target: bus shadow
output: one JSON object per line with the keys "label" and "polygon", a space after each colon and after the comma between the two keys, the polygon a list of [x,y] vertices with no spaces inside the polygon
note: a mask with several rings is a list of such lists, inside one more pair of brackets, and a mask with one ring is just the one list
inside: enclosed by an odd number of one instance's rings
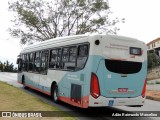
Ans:
{"label": "bus shadow", "polygon": [[100,118],[100,120],[104,119],[108,120],[106,119],[110,119],[117,120],[115,119],[130,120],[151,120],[151,118],[147,117],[149,118],[143,117],[127,117],[117,116],[113,116],[117,113],[133,113],[135,112],[131,112],[116,108],[112,107],[90,107],[86,109],[87,108],[81,108],[70,105],[64,102],[60,102],[59,104],[54,103],[51,98],[51,97],[38,91],[31,89],[23,89],[22,87],[22,90],[34,96],[39,98],[43,101],[53,106],[58,108],[64,112],[68,113],[69,115],[74,117],[78,117],[78,118],[83,120],[83,119],[87,120],[86,119],[90,120],[91,119],[99,120]]}

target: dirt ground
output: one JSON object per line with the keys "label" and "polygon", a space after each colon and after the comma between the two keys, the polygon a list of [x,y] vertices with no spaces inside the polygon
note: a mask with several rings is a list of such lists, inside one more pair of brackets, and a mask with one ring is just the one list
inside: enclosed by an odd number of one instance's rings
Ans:
{"label": "dirt ground", "polygon": [[151,70],[148,70],[147,79],[147,80],[151,80],[160,78],[160,73],[159,68],[155,68]]}
{"label": "dirt ground", "polygon": [[146,98],[149,99],[157,101],[160,101],[160,91],[147,90],[146,93]]}

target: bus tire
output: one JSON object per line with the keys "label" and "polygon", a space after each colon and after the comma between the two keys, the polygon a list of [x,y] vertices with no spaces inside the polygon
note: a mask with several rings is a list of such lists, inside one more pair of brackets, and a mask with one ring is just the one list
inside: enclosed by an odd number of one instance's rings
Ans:
{"label": "bus tire", "polygon": [[59,102],[58,95],[59,97],[58,92],[58,86],[55,84],[52,88],[52,98],[55,103],[59,103]]}
{"label": "bus tire", "polygon": [[144,105],[129,105],[131,106],[127,106],[130,107],[142,107]]}
{"label": "bus tire", "polygon": [[24,90],[25,89],[27,89],[30,88],[25,85],[25,78],[23,74],[22,78],[22,82]]}

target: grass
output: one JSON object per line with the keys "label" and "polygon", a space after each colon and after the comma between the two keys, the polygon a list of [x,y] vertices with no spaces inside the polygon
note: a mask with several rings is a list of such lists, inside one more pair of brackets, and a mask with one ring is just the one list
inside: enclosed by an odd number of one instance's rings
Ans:
{"label": "grass", "polygon": [[[38,98],[35,97],[17,88],[0,81],[0,111],[59,111],[61,110],[48,104],[44,102]],[[36,119],[38,120],[44,119],[43,120],[53,119],[60,120],[64,119],[71,120],[69,119],[73,120],[76,118],[72,117],[68,117],[70,116],[64,112],[63,115],[64,113],[66,117],[51,117],[39,118]],[[23,120],[28,120],[28,119],[28,118],[21,118]],[[13,117],[12,120],[14,120],[14,119]],[[35,120],[36,118],[34,118],[33,119]],[[29,119],[32,119],[32,118],[29,118]],[[9,117],[8,119],[10,120]]]}

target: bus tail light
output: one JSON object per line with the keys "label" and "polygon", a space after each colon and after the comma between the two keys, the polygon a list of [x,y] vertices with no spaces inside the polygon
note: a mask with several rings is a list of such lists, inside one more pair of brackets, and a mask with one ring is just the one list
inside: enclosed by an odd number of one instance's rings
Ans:
{"label": "bus tail light", "polygon": [[100,95],[100,91],[98,77],[95,75],[97,74],[92,73],[91,77],[91,81],[90,92],[93,97],[97,99]]}
{"label": "bus tail light", "polygon": [[145,97],[146,89],[146,80],[145,80],[142,92],[142,94],[141,94],[143,98]]}

